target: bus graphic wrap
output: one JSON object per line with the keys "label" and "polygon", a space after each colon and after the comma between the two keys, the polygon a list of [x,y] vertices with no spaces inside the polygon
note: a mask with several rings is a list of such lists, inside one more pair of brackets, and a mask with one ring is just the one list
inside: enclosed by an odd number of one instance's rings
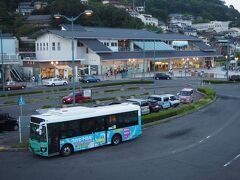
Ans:
{"label": "bus graphic wrap", "polygon": [[35,115],[31,116],[30,127],[29,149],[35,154],[43,156],[50,156],[60,154],[67,156],[74,152],[110,144],[116,145],[124,141],[134,139],[142,134],[141,119],[141,111],[139,106],[128,103],[122,103],[124,104],[96,107],[77,107],[65,108],[54,110],[50,110],[45,114]]}

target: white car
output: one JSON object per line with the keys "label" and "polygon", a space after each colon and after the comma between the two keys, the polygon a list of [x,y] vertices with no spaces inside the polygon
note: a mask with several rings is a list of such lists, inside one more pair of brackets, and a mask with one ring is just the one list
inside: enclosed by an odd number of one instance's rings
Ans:
{"label": "white car", "polygon": [[180,104],[180,100],[174,95],[172,94],[166,94],[164,95],[169,97],[169,101],[171,105],[171,107],[176,107]]}
{"label": "white car", "polygon": [[47,86],[51,86],[64,85],[64,86],[68,84],[68,81],[63,79],[57,78],[50,78],[52,79],[48,79],[43,81],[43,85]]}

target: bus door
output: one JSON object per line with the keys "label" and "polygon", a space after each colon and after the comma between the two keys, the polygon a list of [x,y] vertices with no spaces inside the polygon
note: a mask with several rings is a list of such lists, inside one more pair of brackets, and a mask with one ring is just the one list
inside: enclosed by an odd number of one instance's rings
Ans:
{"label": "bus door", "polygon": [[94,146],[96,147],[101,146],[107,143],[107,131],[105,129],[105,124],[104,117],[98,117],[100,118],[96,118],[95,121],[94,134]]}
{"label": "bus door", "polygon": [[54,124],[52,125],[53,124],[48,124],[48,154],[50,154],[59,153],[60,149],[59,151],[59,132],[57,126],[54,126]]}

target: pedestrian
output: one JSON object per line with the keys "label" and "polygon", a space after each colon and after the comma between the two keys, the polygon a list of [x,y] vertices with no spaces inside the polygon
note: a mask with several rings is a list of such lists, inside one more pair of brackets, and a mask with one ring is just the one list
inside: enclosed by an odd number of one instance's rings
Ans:
{"label": "pedestrian", "polygon": [[35,83],[35,76],[33,75],[31,79],[33,83],[34,81]]}

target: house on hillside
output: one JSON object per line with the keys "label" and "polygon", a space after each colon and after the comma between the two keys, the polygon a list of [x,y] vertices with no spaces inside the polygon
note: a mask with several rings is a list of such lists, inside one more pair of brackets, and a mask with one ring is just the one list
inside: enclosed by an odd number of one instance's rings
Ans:
{"label": "house on hillside", "polygon": [[51,15],[31,15],[26,19],[26,23],[29,24],[31,24],[37,27],[48,27],[50,24],[52,19]]}

